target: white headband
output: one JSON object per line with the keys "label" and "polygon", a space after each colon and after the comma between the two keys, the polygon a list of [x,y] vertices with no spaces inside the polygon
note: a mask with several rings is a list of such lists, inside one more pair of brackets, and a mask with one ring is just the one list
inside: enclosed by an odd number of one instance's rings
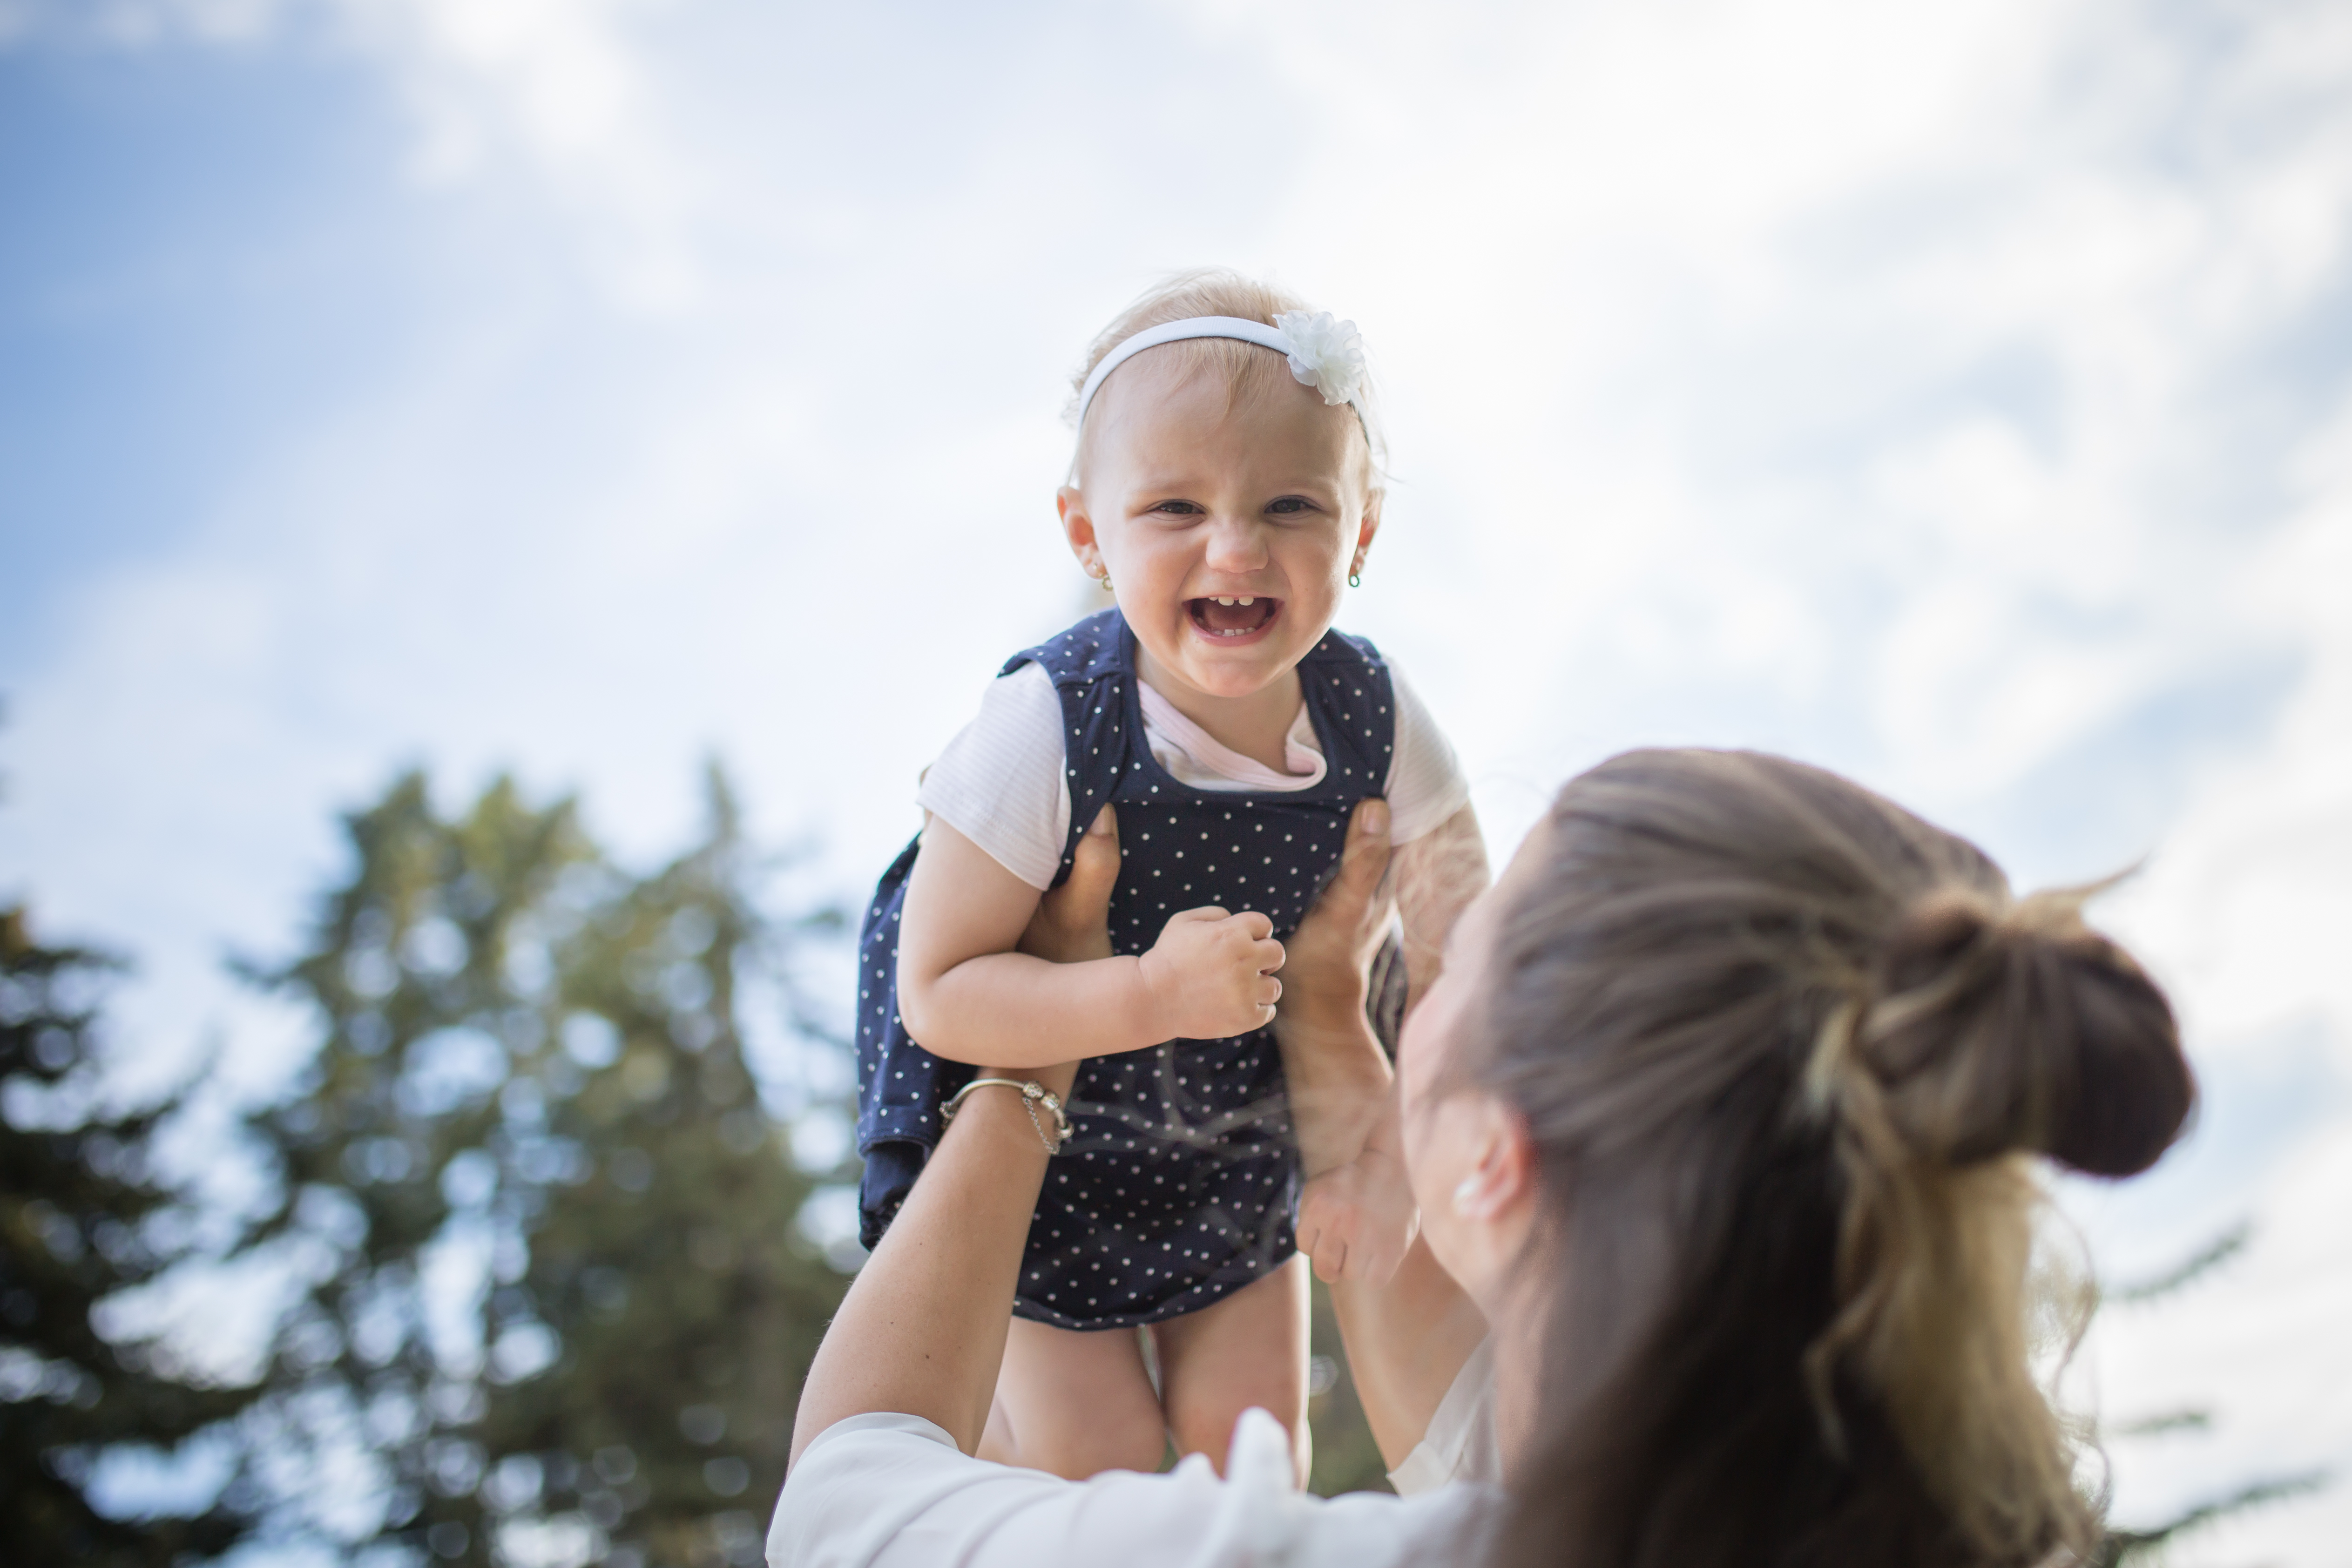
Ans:
{"label": "white headband", "polygon": [[1237,340],[1260,345],[1285,354],[1295,379],[1319,391],[1327,405],[1353,405],[1360,420],[1364,413],[1359,397],[1366,374],[1360,335],[1352,321],[1338,321],[1328,312],[1291,311],[1276,315],[1273,327],[1254,320],[1218,316],[1182,319],[1149,328],[1125,340],[1100,360],[1087,379],[1078,399],[1078,418],[1081,424],[1095,395],[1110,373],[1137,353],[1171,342],[1214,338]]}

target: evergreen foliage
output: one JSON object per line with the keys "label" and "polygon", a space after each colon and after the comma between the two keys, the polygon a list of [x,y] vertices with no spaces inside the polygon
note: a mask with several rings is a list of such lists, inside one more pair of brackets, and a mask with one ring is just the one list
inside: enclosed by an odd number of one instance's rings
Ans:
{"label": "evergreen foliage", "polygon": [[757,1100],[739,1030],[747,973],[778,974],[795,934],[760,915],[732,798],[713,773],[709,836],[684,858],[648,878],[625,876],[587,841],[570,802],[535,810],[501,781],[454,821],[436,815],[423,777],[410,776],[347,823],[356,866],[323,905],[307,952],[268,979],[316,1009],[322,1046],[297,1093],[251,1123],[282,1177],[283,1200],[257,1239],[293,1259],[301,1287],[272,1344],[265,1445],[278,1458],[271,1491],[296,1500],[341,1483],[338,1505],[287,1510],[320,1542],[393,1544],[440,1562],[706,1565],[753,1563],[782,1474],[798,1384],[845,1283],[794,1228],[813,1184]]}
{"label": "evergreen foliage", "polygon": [[169,1105],[126,1116],[108,1112],[99,1096],[93,1037],[97,1008],[115,961],[82,949],[44,947],[34,939],[24,910],[0,910],[0,1082],[7,1093],[0,1124],[0,1558],[13,1563],[152,1564],[225,1551],[248,1531],[252,1520],[223,1502],[191,1517],[110,1518],[93,1508],[85,1489],[99,1456],[123,1444],[163,1448],[223,1429],[252,1396],[246,1391],[205,1386],[177,1374],[160,1347],[111,1341],[99,1331],[97,1312],[110,1297],[152,1279],[184,1248],[187,1215],[149,1173],[152,1131]]}
{"label": "evergreen foliage", "polygon": [[[2109,1527],[2089,1559],[2086,1568],[2126,1568],[2161,1562],[2171,1546],[2200,1529],[2263,1506],[2323,1490],[2333,1479],[2325,1470],[2261,1479],[2186,1509],[2164,1522],[2146,1528]],[[2136,1306],[2163,1300],[2205,1279],[2242,1253],[2252,1239],[2252,1223],[2242,1220],[2153,1279],[2105,1290],[2103,1301]],[[2107,1436],[2117,1438],[2147,1438],[2210,1431],[2214,1424],[2211,1411],[2189,1407],[2129,1419],[2107,1427]]]}
{"label": "evergreen foliage", "polygon": [[[456,816],[442,816],[416,773],[345,820],[351,868],[321,900],[299,954],[247,977],[303,1005],[317,1048],[284,1095],[242,1119],[243,1152],[264,1177],[257,1213],[211,1216],[215,1253],[192,1257],[193,1216],[147,1174],[152,1132],[182,1101],[111,1121],[100,1115],[89,1042],[109,959],[34,945],[18,913],[1,924],[0,1075],[45,1109],[37,1125],[0,1124],[0,1494],[7,1561],[158,1564],[209,1556],[253,1537],[350,1562],[704,1567],[754,1563],[782,1475],[799,1383],[847,1281],[797,1223],[811,1194],[852,1172],[804,1173],[754,1089],[741,1031],[752,1013],[815,1038],[788,984],[796,956],[835,917],[771,920],[753,898],[760,874],[724,781],[711,773],[703,841],[651,876],[631,876],[590,842],[570,801],[535,807],[502,780]],[[91,1325],[99,1303],[181,1261],[233,1280],[260,1357],[244,1387],[205,1386],[155,1347],[111,1343]],[[118,1445],[173,1446],[197,1435],[215,1438],[231,1473],[217,1500],[195,1518],[110,1519],[83,1495],[93,1463]],[[1328,1385],[1315,1399],[1318,1491],[1384,1485],[1325,1302],[1315,1334]]]}

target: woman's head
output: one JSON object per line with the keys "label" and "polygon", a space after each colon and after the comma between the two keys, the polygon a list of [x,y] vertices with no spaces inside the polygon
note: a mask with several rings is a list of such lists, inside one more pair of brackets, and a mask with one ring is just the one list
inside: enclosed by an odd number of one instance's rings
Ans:
{"label": "woman's head", "polygon": [[[1380,503],[1367,404],[1332,405],[1292,374],[1282,353],[1254,343],[1209,337],[1164,343],[1138,353],[1113,369],[1083,410],[1071,479],[1057,498],[1070,547],[1088,574],[1109,580],[1127,619],[1159,671],[1207,696],[1246,697],[1286,676],[1331,626],[1345,578],[1360,568],[1378,526]],[[1083,385],[1097,363],[1139,331],[1189,318],[1223,315],[1266,323],[1301,304],[1280,291],[1226,272],[1197,272],[1178,277],[1133,304],[1097,340],[1073,384]]]}
{"label": "woman's head", "polygon": [[2165,999],[2126,954],[2080,922],[2077,894],[2013,899],[1999,868],[1976,848],[1832,773],[1745,752],[1648,752],[1622,755],[1570,783],[1486,904],[1465,918],[1455,960],[1407,1032],[1408,1134],[1433,1244],[1496,1300],[1517,1288],[1544,1344],[1546,1422],[1521,1454],[1511,1556],[1591,1563],[2037,1563],[2085,1529],[2067,1442],[2028,1369],[2036,1154],[2095,1174],[2126,1175],[2151,1164],[2184,1125],[2195,1091]]}

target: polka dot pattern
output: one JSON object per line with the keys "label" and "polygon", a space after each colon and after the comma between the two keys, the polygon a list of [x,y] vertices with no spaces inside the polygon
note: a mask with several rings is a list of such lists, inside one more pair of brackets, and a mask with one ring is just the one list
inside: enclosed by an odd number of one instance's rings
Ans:
{"label": "polka dot pattern", "polygon": [[[1202,1308],[1275,1268],[1294,1250],[1295,1147],[1279,1056],[1270,1028],[1223,1041],[1181,1040],[1085,1064],[1071,1096],[1074,1138],[1049,1167],[1023,1263],[1017,1312],[1056,1326],[1097,1330],[1151,1322]],[[1005,673],[1034,660],[1051,674],[1064,708],[1072,831],[1056,880],[1066,878],[1077,841],[1105,800],[1118,809],[1123,862],[1109,913],[1114,948],[1122,954],[1147,951],[1172,913],[1209,904],[1264,912],[1286,937],[1338,865],[1349,811],[1385,775],[1394,726],[1387,669],[1369,642],[1329,632],[1299,666],[1306,700],[1328,763],[1325,779],[1307,792],[1257,795],[1197,791],[1165,773],[1145,745],[1131,636],[1115,608],[1092,616],[1007,663]],[[938,1107],[973,1070],[931,1057],[908,1038],[895,1012],[896,934],[913,845],[884,876],[863,921],[859,993],[860,1148],[868,1160],[860,1202],[867,1246],[878,1239],[939,1136]]]}

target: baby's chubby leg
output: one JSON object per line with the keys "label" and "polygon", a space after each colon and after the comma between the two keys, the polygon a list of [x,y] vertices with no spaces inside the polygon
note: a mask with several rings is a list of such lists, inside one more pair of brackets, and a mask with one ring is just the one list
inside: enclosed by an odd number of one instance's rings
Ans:
{"label": "baby's chubby leg", "polygon": [[992,1407],[978,1457],[1080,1480],[1108,1468],[1156,1472],[1164,1458],[1167,1429],[1146,1370],[1137,1332],[1132,1329],[1076,1332],[1015,1317],[1011,1323]]}
{"label": "baby's chubby leg", "polygon": [[1234,1427],[1242,1412],[1253,1406],[1265,1409],[1288,1428],[1302,1487],[1311,1465],[1311,1436],[1307,1418],[1309,1321],[1309,1279],[1307,1258],[1295,1255],[1276,1269],[1206,1309],[1153,1325],[1166,1421],[1180,1454],[1204,1453],[1222,1469]]}

